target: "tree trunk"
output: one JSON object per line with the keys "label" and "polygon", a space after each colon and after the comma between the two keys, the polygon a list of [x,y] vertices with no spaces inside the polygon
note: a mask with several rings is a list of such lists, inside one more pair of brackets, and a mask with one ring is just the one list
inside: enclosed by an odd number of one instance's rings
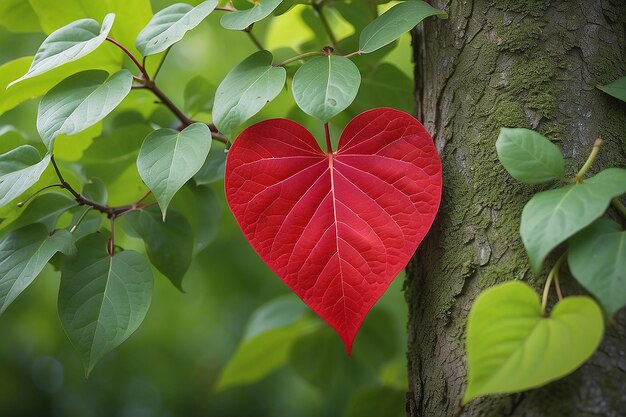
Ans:
{"label": "tree trunk", "polygon": [[[444,197],[438,219],[408,268],[406,294],[409,305],[409,388],[407,410],[411,417],[453,417],[465,386],[464,334],[467,315],[475,297],[486,288],[507,280],[522,279],[539,289],[545,281],[545,275],[533,276],[518,232],[521,210],[532,194],[544,187],[523,185],[510,178],[497,159],[494,145],[501,127],[524,127],[534,129],[557,142],[567,158],[567,172],[572,178],[587,157],[598,135],[605,141],[591,173],[608,166],[626,166],[626,105],[594,88],[626,74],[626,3],[622,0],[436,0],[432,5],[449,11],[449,20],[429,19],[414,32],[417,115],[432,134],[444,165]],[[483,397],[467,405],[461,416],[543,416],[547,417],[598,416],[626,416],[626,314],[622,309],[614,325],[608,327],[601,347],[583,367],[566,378],[541,388],[515,395]],[[563,277],[565,294],[583,293],[570,277]],[[545,262],[549,268],[554,259]]]}

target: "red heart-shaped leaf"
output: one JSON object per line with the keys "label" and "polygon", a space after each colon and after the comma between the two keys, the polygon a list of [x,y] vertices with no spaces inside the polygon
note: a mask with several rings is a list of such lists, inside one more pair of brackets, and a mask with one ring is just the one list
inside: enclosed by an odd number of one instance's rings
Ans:
{"label": "red heart-shaped leaf", "polygon": [[378,108],[359,114],[347,126],[341,136],[337,152],[331,153],[322,151],[315,139],[304,127],[288,119],[273,119],[258,123],[244,130],[229,151],[226,165],[225,188],[228,203],[245,236],[263,260],[304,302],[338,332],[350,353],[353,340],[367,313],[388,287],[395,276],[404,268],[433,223],[440,202],[442,185],[441,163],[431,137],[419,121],[408,114],[394,109]]}

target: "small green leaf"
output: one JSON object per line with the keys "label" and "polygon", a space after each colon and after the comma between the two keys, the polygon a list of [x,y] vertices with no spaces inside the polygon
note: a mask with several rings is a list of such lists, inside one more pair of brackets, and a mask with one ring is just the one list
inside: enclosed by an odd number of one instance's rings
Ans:
{"label": "small green leaf", "polygon": [[41,175],[48,165],[50,161],[50,156],[48,153],[42,160],[38,151],[33,147],[29,145],[23,145],[3,155],[0,155],[0,207],[4,206],[19,196],[38,181]]}
{"label": "small green leaf", "polygon": [[626,102],[626,76],[619,78],[611,83],[606,85],[598,86],[597,88],[610,95],[622,101]]}
{"label": "small green leaf", "polygon": [[258,335],[276,328],[289,326],[297,321],[305,315],[309,310],[307,306],[294,294],[287,294],[275,298],[261,306],[255,311],[246,327],[244,339],[246,341],[252,339]]}
{"label": "small green leaf", "polygon": [[190,179],[198,172],[204,163],[210,150],[212,138],[208,126],[202,123],[194,123],[180,132],[170,129],[160,129],[153,132],[145,139],[138,156],[137,165],[140,176],[153,193],[158,202],[165,220],[168,205],[176,192]]}
{"label": "small green leaf", "polygon": [[155,14],[148,24],[139,34],[136,41],[136,46],[140,53],[145,56],[152,55],[162,52],[181,40],[188,31],[193,29],[197,26],[214,10],[217,5],[217,0],[207,0],[195,7],[189,5],[184,3],[178,3],[170,6],[162,10]]}
{"label": "small green leaf", "polygon": [[194,179],[197,185],[206,185],[223,179],[224,177],[227,152],[226,151],[226,145],[221,143],[213,144],[210,152],[204,164],[194,177]]}
{"label": "small green leaf", "polygon": [[515,280],[489,289],[479,295],[469,313],[466,340],[468,383],[463,399],[464,404],[482,395],[518,392],[541,386],[571,373],[590,357],[602,339],[604,322],[601,310],[591,298],[580,296],[567,297],[555,305],[549,317],[544,317],[538,295],[526,284]]}
{"label": "small green leaf", "polygon": [[575,184],[535,194],[523,209],[520,228],[520,233],[528,254],[533,271],[536,275],[540,272],[544,259],[554,248],[590,224],[604,213],[613,197],[626,193],[626,169],[610,168],[603,171],[579,184]]}
{"label": "small green leaf", "polygon": [[51,236],[44,224],[35,223],[9,233],[0,240],[0,314],[32,283],[55,253],[60,252],[70,254],[72,247],[72,236],[66,230],[59,230]]}
{"label": "small green leaf", "polygon": [[364,387],[355,393],[342,417],[404,417],[406,414],[404,403],[406,398],[405,390],[401,390],[383,386],[376,386],[372,387]]}
{"label": "small green leaf", "polygon": [[123,251],[111,256],[107,253],[107,240],[103,235],[96,233],[84,237],[76,243],[78,250],[75,256],[65,262],[59,291],[58,308],[62,324],[70,339],[83,357],[87,376],[101,357],[119,345],[135,331],[143,320],[148,310],[152,296],[153,278],[150,266],[146,259],[135,251]]}
{"label": "small green leaf", "polygon": [[538,184],[564,177],[565,172],[565,166],[563,157],[558,147],[543,136],[529,129],[517,128],[502,128],[496,144],[499,160],[512,177],[522,182],[530,184]]}
{"label": "small green leaf", "polygon": [[327,391],[333,386],[333,382],[341,359],[345,357],[345,349],[334,331],[328,327],[324,326],[309,334],[305,334],[295,341],[289,356],[289,365],[296,373],[311,385],[323,391]]}
{"label": "small green leaf", "polygon": [[317,57],[308,61],[298,69],[294,77],[292,87],[295,100],[299,107],[306,113],[321,120],[322,122],[326,122],[349,106],[357,95],[361,81],[360,71],[348,58],[330,55],[331,56]]}
{"label": "small green leaf", "polygon": [[25,75],[9,84],[7,88],[23,80],[37,76],[63,65],[81,58],[92,52],[104,42],[110,31],[115,18],[115,14],[108,14],[103,21],[102,28],[94,19],[82,19],[74,22],[57,30],[48,36],[44,41],[37,52],[29,69]]}
{"label": "small green leaf", "polygon": [[185,88],[184,94],[185,110],[192,114],[203,113],[210,113],[213,107],[215,92],[217,88],[205,78],[201,76],[197,76],[189,81]]}
{"label": "small green leaf", "polygon": [[366,26],[361,33],[359,40],[359,48],[362,53],[370,53],[381,48],[397,39],[403,34],[410,30],[427,17],[433,16],[437,16],[441,18],[447,18],[447,13],[433,7],[423,1],[407,1],[396,5]]}
{"label": "small green leaf", "polygon": [[610,220],[600,219],[575,235],[569,240],[568,265],[576,280],[592,294],[600,303],[608,315],[612,315],[626,305],[626,232],[621,230],[618,224]]}
{"label": "small green leaf", "polygon": [[119,105],[126,96],[130,93],[133,81],[133,74],[127,70],[121,70],[109,78],[107,72],[96,70],[91,70],[78,73],[64,80],[45,95],[40,103],[37,120],[37,128],[42,139],[47,148],[51,150],[56,137],[62,134],[73,135],[85,130],[103,119]]}
{"label": "small green leaf", "polygon": [[256,0],[251,8],[228,13],[223,15],[220,20],[221,25],[226,29],[235,30],[244,30],[254,23],[259,21],[270,15],[284,0]]}
{"label": "small green leaf", "polygon": [[285,83],[286,77],[285,68],[272,66],[272,54],[267,51],[259,51],[248,57],[229,72],[216,91],[213,113],[213,121],[221,133],[231,137],[242,123],[257,113],[280,93]]}
{"label": "small green leaf", "polygon": [[37,197],[25,207],[17,220],[9,224],[8,229],[13,230],[35,223],[42,223],[47,227],[49,231],[53,231],[60,216],[64,213],[78,205],[75,200],[66,195],[55,192],[49,192]]}
{"label": "small green leaf", "polygon": [[176,210],[170,209],[166,222],[162,220],[160,211],[155,207],[150,207],[145,209],[136,211],[124,216],[126,226],[131,227],[135,234],[144,240],[148,256],[153,265],[171,281],[182,292],[182,280],[191,264],[193,252],[193,231],[187,219]]}

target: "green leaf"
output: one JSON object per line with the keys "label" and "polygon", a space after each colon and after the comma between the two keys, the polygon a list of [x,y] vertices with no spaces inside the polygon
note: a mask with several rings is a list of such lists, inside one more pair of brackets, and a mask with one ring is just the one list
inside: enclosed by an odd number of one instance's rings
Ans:
{"label": "green leaf", "polygon": [[76,255],[65,262],[60,285],[58,304],[59,314],[64,328],[72,342],[83,356],[87,376],[101,357],[119,345],[135,331],[144,319],[151,301],[153,281],[150,265],[144,257],[133,251],[122,251],[111,257],[107,252],[107,240],[103,235],[95,233],[84,237],[76,243],[78,250]]}
{"label": "green leaf", "polygon": [[502,128],[496,144],[499,160],[512,177],[522,182],[530,184],[538,184],[561,178],[565,175],[565,166],[563,157],[558,147],[543,136],[529,129],[517,128]]}
{"label": "green leaf", "polygon": [[580,296],[567,297],[555,305],[549,317],[544,317],[538,296],[533,289],[526,284],[518,281],[512,281],[489,289],[480,294],[471,309],[468,318],[466,347],[467,351],[468,384],[463,399],[464,404],[482,395],[518,392],[538,387],[565,376],[577,369],[595,350],[601,341],[603,333],[603,318],[601,310],[591,298]]}
{"label": "green leaf", "polygon": [[64,213],[78,205],[78,203],[67,195],[54,192],[49,192],[35,198],[23,211],[17,220],[9,224],[8,229],[13,230],[35,223],[41,223],[45,225],[49,231],[54,230],[59,217]]}
{"label": "green leaf", "polygon": [[353,357],[369,367],[375,370],[382,366],[392,357],[398,352],[402,351],[398,345],[397,319],[386,309],[382,307],[374,307],[368,314],[358,334],[352,353]]}
{"label": "green leaf", "polygon": [[169,203],[177,191],[200,170],[206,159],[210,149],[212,138],[208,126],[202,123],[194,123],[180,132],[170,129],[160,129],[153,132],[145,139],[138,156],[137,165],[140,176],[153,193],[161,209],[164,220]]}
{"label": "green leaf", "polygon": [[360,72],[350,59],[339,56],[329,55],[331,56],[317,57],[308,61],[298,69],[294,77],[292,87],[295,100],[298,106],[306,113],[321,120],[322,122],[326,122],[349,106],[357,95],[361,81]]}
{"label": "green leaf", "polygon": [[194,233],[194,252],[197,253],[205,249],[217,236],[219,229],[222,216],[222,206],[216,194],[208,187],[202,186],[198,186],[188,183],[175,197],[172,201],[171,205],[184,215],[189,222]]}
{"label": "green leaf", "polygon": [[184,94],[185,110],[191,114],[206,113],[210,113],[213,107],[215,93],[216,87],[205,78],[201,76],[196,76],[188,82],[185,88]]}
{"label": "green leaf", "polygon": [[606,85],[598,86],[597,88],[610,95],[622,101],[626,102],[626,76],[619,78],[611,83]]}
{"label": "green leaf", "polygon": [[83,188],[81,194],[85,197],[97,203],[102,205],[106,205],[108,200],[108,192],[106,186],[103,181],[98,178],[90,178],[86,183]]}
{"label": "green leaf", "polygon": [[311,385],[323,391],[331,389],[340,361],[345,355],[345,349],[336,334],[328,327],[324,326],[312,333],[303,335],[294,343],[289,356],[289,365],[296,373]]}
{"label": "green leaf", "polygon": [[21,33],[27,33],[40,32],[41,28],[37,17],[28,1],[20,0],[2,0],[0,3],[0,26],[3,26],[12,32]]}
{"label": "green leaf", "polygon": [[441,18],[447,18],[447,13],[433,7],[422,1],[407,1],[396,5],[366,26],[361,33],[359,40],[359,50],[364,53],[370,53],[381,48],[397,39],[403,34],[410,30],[427,17],[433,16],[437,16]]}
{"label": "green leaf", "polygon": [[382,63],[367,73],[362,80],[362,85],[352,106],[359,113],[377,107],[391,107],[408,112],[412,112],[415,105],[415,101],[412,95],[405,93],[412,90],[414,85],[413,79],[409,77],[396,66],[389,63]]}
{"label": "green leaf", "polygon": [[220,22],[224,28],[232,30],[244,30],[254,23],[259,21],[270,15],[284,0],[256,0],[252,8],[226,13],[221,17]]}
{"label": "green leaf", "polygon": [[26,137],[25,133],[19,130],[11,125],[0,126],[0,155],[8,152],[22,145],[28,144],[27,143]]}
{"label": "green leaf", "polygon": [[226,160],[227,154],[226,149],[226,145],[222,143],[214,143],[204,164],[194,177],[194,179],[197,185],[207,185],[223,179],[224,177]]}
{"label": "green leaf", "polygon": [[3,155],[0,155],[0,207],[4,206],[16,198],[38,181],[41,175],[48,165],[50,161],[50,156],[48,153],[42,160],[37,149],[29,145],[23,145]]}
{"label": "green leaf", "polygon": [[258,308],[252,316],[246,328],[245,332],[244,341],[250,340],[263,333],[276,328],[289,326],[302,318],[309,310],[307,306],[294,294],[287,294],[275,298]]}
{"label": "green leaf", "polygon": [[219,131],[227,136],[231,137],[242,123],[257,113],[280,93],[285,83],[286,77],[285,68],[272,66],[272,54],[267,51],[259,51],[248,57],[229,72],[216,91],[213,113],[213,120]]}
{"label": "green leaf", "polygon": [[569,240],[568,265],[574,277],[584,287],[599,301],[608,315],[612,315],[626,304],[626,232],[622,231],[617,223],[606,219],[600,219],[574,236]]}
{"label": "green leaf", "polygon": [[44,224],[35,223],[9,233],[0,240],[0,314],[32,283],[55,253],[60,252],[69,254],[72,247],[72,236],[66,230],[59,230],[51,236]]}
{"label": "green leaf", "polygon": [[37,128],[42,139],[47,148],[51,150],[56,137],[62,134],[73,135],[87,129],[103,119],[116,108],[131,91],[133,76],[129,70],[121,70],[109,78],[106,72],[98,70],[91,70],[78,73],[61,82],[44,96],[39,107],[37,121]]}
{"label": "green leaf", "polygon": [[405,391],[383,386],[377,386],[373,387],[365,387],[355,393],[342,417],[378,417],[382,416],[389,417],[402,417],[406,415],[404,403],[406,395]]}
{"label": "green leaf", "polygon": [[37,52],[29,69],[26,74],[9,84],[8,87],[26,79],[37,76],[63,65],[81,58],[92,52],[105,41],[112,26],[115,16],[114,14],[108,14],[103,21],[102,28],[94,19],[82,19],[74,22],[57,30],[48,36],[44,41]]}
{"label": "green leaf", "polygon": [[170,209],[167,221],[163,221],[159,209],[155,207],[151,207],[136,211],[124,216],[124,223],[127,227],[131,227],[135,234],[144,240],[148,256],[153,265],[171,281],[182,292],[182,280],[191,265],[193,250],[192,228],[186,218],[176,210]]}
{"label": "green leaf", "polygon": [[152,55],[165,51],[171,46],[180,41],[188,31],[193,29],[197,26],[214,10],[217,5],[217,0],[207,0],[195,7],[182,3],[178,3],[170,6],[162,10],[155,14],[148,24],[139,34],[136,41],[136,46],[140,53],[145,56]]}
{"label": "green leaf", "polygon": [[523,209],[520,228],[520,233],[528,254],[534,274],[538,274],[547,255],[557,246],[601,216],[607,208],[611,199],[626,192],[626,169],[609,168],[586,180],[579,184],[575,184],[539,193],[533,196]]}

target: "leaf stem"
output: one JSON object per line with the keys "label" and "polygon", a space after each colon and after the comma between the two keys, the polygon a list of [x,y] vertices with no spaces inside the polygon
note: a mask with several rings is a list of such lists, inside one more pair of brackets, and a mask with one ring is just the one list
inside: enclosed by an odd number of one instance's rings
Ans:
{"label": "leaf stem", "polygon": [[76,233],[75,232],[86,216],[92,209],[92,207],[87,207],[81,215],[75,224],[74,224],[70,230],[70,233],[72,234]]}
{"label": "leaf stem", "polygon": [[148,80],[150,79],[145,68],[131,52],[125,47],[112,38],[107,37],[106,40],[107,41],[113,44],[123,51],[134,63],[140,71],[145,79]]}
{"label": "leaf stem", "polygon": [[611,203],[616,210],[622,215],[622,217],[626,218],[626,206],[622,203],[618,197],[616,197],[612,199]]}
{"label": "leaf stem", "polygon": [[156,79],[162,68],[164,64],[167,57],[171,50],[171,47],[169,47],[165,52],[161,60],[160,61],[158,66],[153,76],[153,80],[157,80]]}
{"label": "leaf stem", "polygon": [[262,51],[265,50],[262,44],[258,38],[252,33],[252,29],[253,25],[250,25],[250,26],[243,30],[248,36],[258,49]]}
{"label": "leaf stem", "polygon": [[324,4],[325,3],[323,0],[319,2],[313,2],[312,6],[316,11],[318,15],[323,27],[326,32],[333,47],[337,52],[341,53],[341,48],[340,50],[339,44],[326,17],[323,12]]}
{"label": "leaf stem", "polygon": [[308,57],[325,55],[325,53],[320,51],[321,52],[309,52],[300,54],[286,60],[276,65],[276,67],[283,67],[295,61],[303,59]]}
{"label": "leaf stem", "polygon": [[233,12],[237,11],[237,10],[231,7],[217,7],[213,10],[220,11],[229,12]]}
{"label": "leaf stem", "polygon": [[31,200],[37,196],[44,191],[51,188],[57,187],[62,188],[63,184],[59,183],[58,184],[54,184],[46,186],[38,190],[23,201],[17,203],[17,206],[21,208]]}
{"label": "leaf stem", "polygon": [[325,133],[326,142],[327,150],[328,154],[332,154],[333,150],[332,151],[331,137],[330,139],[329,125],[328,123],[324,123],[324,127]]}
{"label": "leaf stem", "polygon": [[[542,311],[545,315],[549,292],[553,279],[558,280],[558,272],[566,258],[567,251],[560,256],[553,266],[549,272],[544,288],[542,298]],[[560,285],[557,288],[557,294],[559,295],[559,299],[562,299],[562,294],[560,290]]]}
{"label": "leaf stem", "polygon": [[364,52],[360,50],[357,50],[357,51],[344,55],[345,58],[351,58],[351,57],[360,55]]}
{"label": "leaf stem", "polygon": [[583,180],[583,177],[591,167],[598,153],[603,142],[601,138],[598,138],[594,143],[593,148],[587,160],[575,177],[575,182],[580,184]]}

